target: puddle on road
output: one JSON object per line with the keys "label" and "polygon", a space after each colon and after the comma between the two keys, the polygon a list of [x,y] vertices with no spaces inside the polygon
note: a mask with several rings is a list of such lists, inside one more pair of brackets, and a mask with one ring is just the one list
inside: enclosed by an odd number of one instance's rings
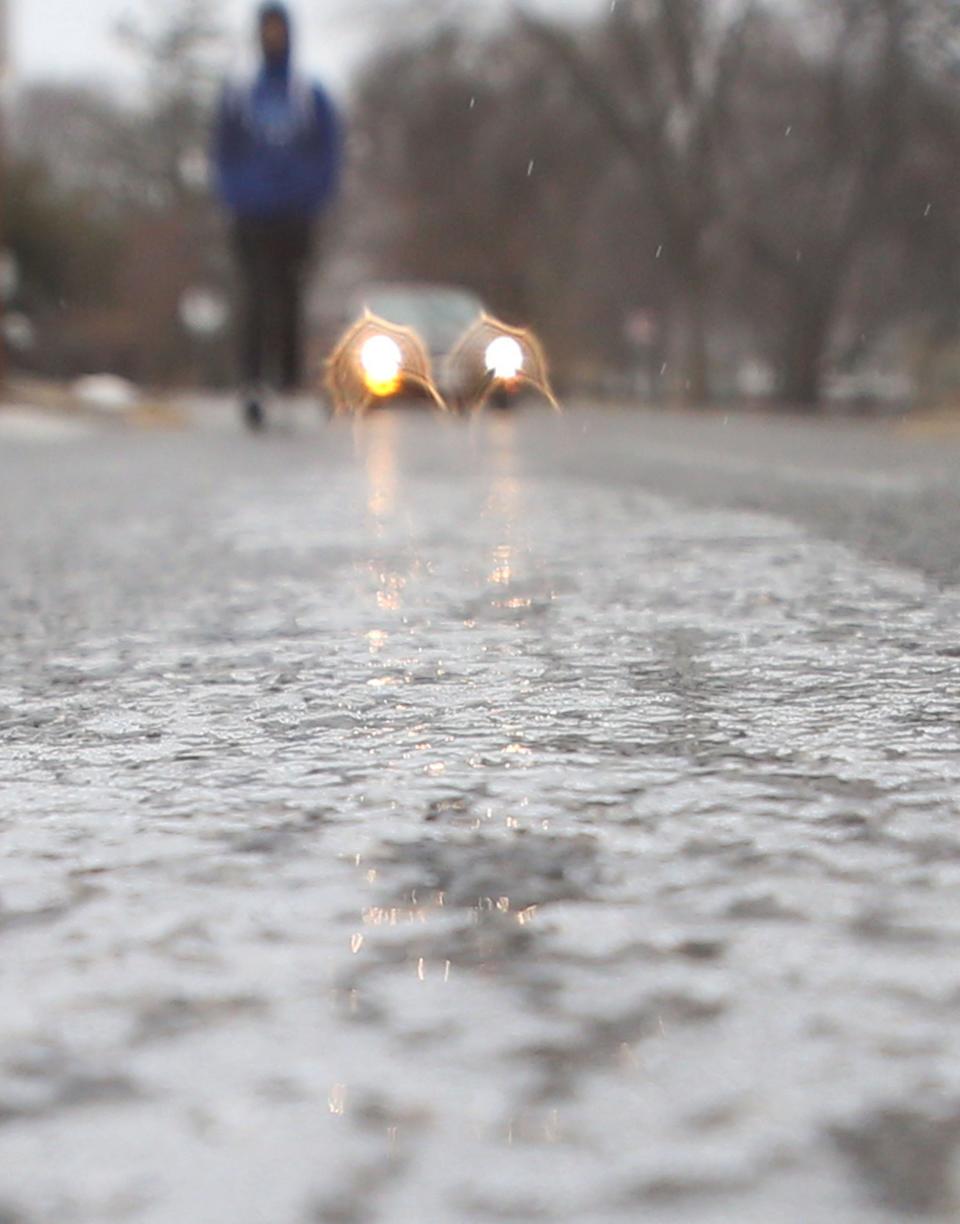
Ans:
{"label": "puddle on road", "polygon": [[[68,587],[32,564],[33,617],[20,614],[0,676],[4,863],[0,894],[4,1013],[0,1028],[0,1216],[35,1222],[429,1221],[883,1220],[884,1205],[920,1218],[957,1209],[960,880],[954,668],[956,600],[768,517],[690,509],[623,486],[531,476],[525,463],[543,429],[575,428],[546,418],[489,417],[471,433],[385,414],[371,419],[344,457],[313,455],[293,437],[272,441],[263,472],[222,468],[220,484],[189,516],[193,531],[150,522],[151,565],[126,557],[112,574],[75,562]],[[910,1162],[886,1158],[896,1134],[909,1136]],[[202,441],[216,464],[222,439]]]}

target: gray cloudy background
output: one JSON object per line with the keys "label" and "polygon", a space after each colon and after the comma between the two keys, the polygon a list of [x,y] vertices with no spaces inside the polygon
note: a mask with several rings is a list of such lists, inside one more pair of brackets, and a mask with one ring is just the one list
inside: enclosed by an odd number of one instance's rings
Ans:
{"label": "gray cloudy background", "polygon": [[[154,17],[158,6],[129,0],[86,0],[82,5],[63,0],[5,0],[9,8],[14,80],[24,82],[55,79],[114,83],[117,88],[129,90],[136,88],[136,68],[115,37],[116,26],[127,15]],[[344,88],[353,67],[375,40],[382,41],[383,23],[371,20],[370,11],[338,0],[291,3],[297,24],[300,61],[324,76],[335,90]],[[259,0],[220,0],[219,11],[230,41],[231,61],[249,54],[251,23]],[[563,0],[548,7],[552,10],[593,12],[597,6],[586,0]],[[479,9],[494,12],[503,7],[496,0],[484,0]],[[403,0],[390,0],[382,7],[399,11],[403,6]]]}
{"label": "gray cloudy background", "polygon": [[[152,6],[133,4],[128,0],[86,0],[82,5],[61,0],[8,0],[11,10],[11,33],[15,79],[30,81],[49,79],[76,79],[103,82],[105,78],[114,80],[119,87],[131,87],[135,82],[135,68],[115,39],[116,26],[126,14],[146,15]],[[293,5],[299,27],[302,57],[308,65],[342,82],[347,62],[353,59],[357,45],[358,19],[347,15],[346,5],[314,3]],[[257,5],[249,0],[222,0],[223,23],[232,36],[232,49],[242,55],[249,46],[251,16]]]}

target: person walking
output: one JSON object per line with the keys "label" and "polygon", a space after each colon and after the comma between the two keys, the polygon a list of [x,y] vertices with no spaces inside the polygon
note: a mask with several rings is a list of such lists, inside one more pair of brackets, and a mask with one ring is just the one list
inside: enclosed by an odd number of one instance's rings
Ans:
{"label": "person walking", "polygon": [[257,20],[262,63],[253,80],[225,87],[216,123],[214,156],[219,197],[232,219],[232,243],[239,273],[241,304],[239,335],[244,419],[249,428],[259,429],[265,424],[264,395],[267,385],[288,393],[301,387],[303,372],[303,295],[321,218],[337,195],[342,147],[336,110],[322,86],[300,75],[293,66],[293,25],[289,10],[283,3],[266,3],[260,7]]}

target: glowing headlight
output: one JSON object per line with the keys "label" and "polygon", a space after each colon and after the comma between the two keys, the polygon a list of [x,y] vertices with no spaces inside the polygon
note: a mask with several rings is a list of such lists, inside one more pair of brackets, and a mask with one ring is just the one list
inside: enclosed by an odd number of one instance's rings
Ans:
{"label": "glowing headlight", "polygon": [[524,355],[523,348],[517,340],[509,336],[500,336],[493,340],[486,349],[485,358],[486,367],[495,378],[508,381],[516,378],[524,366]]}
{"label": "glowing headlight", "polygon": [[363,344],[360,355],[366,386],[373,395],[384,397],[394,394],[400,387],[403,355],[399,346],[391,337],[384,335],[377,335],[370,338]]}

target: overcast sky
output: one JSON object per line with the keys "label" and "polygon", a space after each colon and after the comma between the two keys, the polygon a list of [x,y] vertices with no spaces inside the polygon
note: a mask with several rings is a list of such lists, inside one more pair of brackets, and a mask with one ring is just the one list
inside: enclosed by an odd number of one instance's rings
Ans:
{"label": "overcast sky", "polygon": [[[130,85],[134,67],[114,37],[115,28],[124,15],[156,12],[164,0],[75,0],[9,0],[12,65],[15,81],[68,78]],[[342,82],[362,40],[359,18],[350,18],[350,7],[341,0],[297,0],[292,4],[300,34],[300,57],[306,67]],[[256,0],[218,0],[223,22],[231,37],[234,64],[250,47],[250,29]]]}
{"label": "overcast sky", "polygon": [[[169,0],[5,0],[10,10],[12,65],[15,82],[54,78],[110,83],[129,88],[135,77],[133,65],[112,36],[117,24],[125,14],[156,13]],[[342,88],[356,59],[369,42],[370,13],[361,17],[351,0],[291,0],[299,33],[299,58],[302,65],[324,76],[334,89]],[[218,0],[218,7],[232,43],[231,64],[240,61],[251,45],[250,29],[258,0]],[[600,0],[553,0],[550,9],[596,8]],[[474,5],[494,10],[503,0],[474,0]]]}

